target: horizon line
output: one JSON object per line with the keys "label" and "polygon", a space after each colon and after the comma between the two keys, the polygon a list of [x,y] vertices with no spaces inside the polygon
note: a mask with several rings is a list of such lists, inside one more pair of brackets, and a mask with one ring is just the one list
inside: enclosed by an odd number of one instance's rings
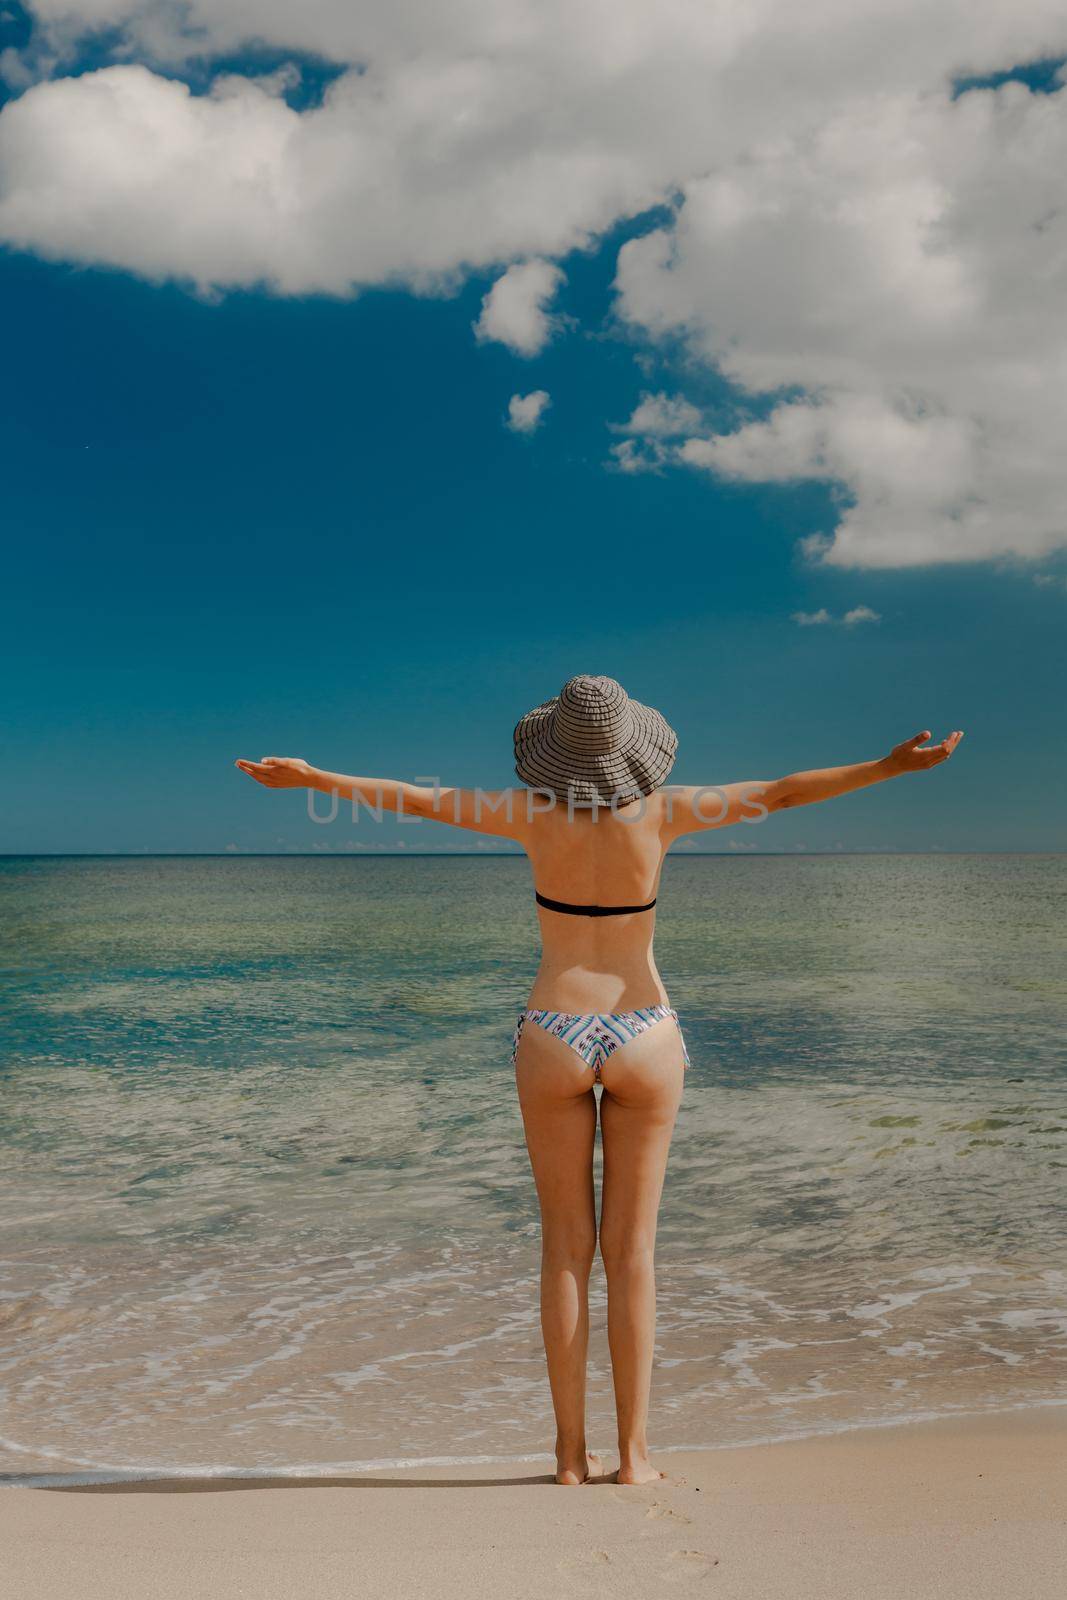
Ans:
{"label": "horizon line", "polygon": [[[162,859],[313,859],[320,860],[461,858],[468,859],[528,859],[522,849],[408,851],[399,849],[376,851],[343,850],[339,851],[257,851],[244,849],[215,851],[66,851],[0,852],[0,861],[55,859],[79,860],[114,859],[139,860]],[[751,857],[772,858],[916,855],[944,856],[985,855],[993,856],[1067,855],[1067,849],[1022,848],[1008,849],[971,848],[967,849],[911,849],[894,847],[885,849],[755,850],[704,850],[692,849],[665,853],[664,862],[692,856],[738,859]]]}

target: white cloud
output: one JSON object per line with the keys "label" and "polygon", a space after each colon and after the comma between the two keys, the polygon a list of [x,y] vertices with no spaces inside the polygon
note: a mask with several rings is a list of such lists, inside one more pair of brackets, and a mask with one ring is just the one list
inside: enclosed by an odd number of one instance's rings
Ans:
{"label": "white cloud", "polygon": [[124,267],[153,279],[177,278],[207,289],[262,284],[279,293],[348,293],[362,285],[401,282],[425,293],[451,289],[465,271],[520,256],[559,254],[585,243],[621,210],[631,209],[624,162],[568,162],[562,149],[552,157],[511,130],[507,84],[489,61],[434,62],[417,56],[380,78],[375,69],[348,73],[332,84],[322,106],[300,113],[285,103],[275,82],[226,77],[204,95],[134,64],[36,84],[0,112],[0,240],[55,258]]}
{"label": "white cloud", "polygon": [[[701,181],[711,169],[789,142],[841,109],[923,89],[942,102],[948,72],[1001,67],[1067,43],[1067,19],[1056,0],[1022,0],[1009,12],[1001,0],[940,0],[934,13],[923,0],[817,0],[805,7],[767,0],[732,9],[668,0],[653,9],[641,0],[542,0],[466,0],[460,8],[421,0],[186,0],[38,0],[30,7],[46,32],[41,61],[52,70],[78,38],[114,28],[120,56],[178,70],[190,56],[233,55],[250,39],[275,50],[316,53],[345,69],[319,105],[300,114],[248,78],[222,78],[213,94],[192,96],[172,77],[132,64],[37,83],[0,114],[0,235],[43,253],[215,285],[267,283],[282,292],[347,292],[354,285],[400,280],[426,287],[498,261],[559,256],[616,222]],[[907,139],[869,178],[891,191],[897,162],[907,159]]]}
{"label": "white cloud", "polygon": [[518,355],[531,357],[539,353],[550,339],[557,321],[548,314],[547,308],[563,280],[563,272],[550,262],[536,259],[511,266],[496,282],[483,300],[481,314],[474,328],[479,340],[501,342]]}
{"label": "white cloud", "polygon": [[817,479],[840,486],[847,501],[833,536],[808,551],[831,565],[874,567],[981,559],[1005,553],[1035,558],[1067,543],[1067,323],[1062,261],[1067,239],[1061,172],[1067,167],[1067,90],[1039,96],[1016,84],[950,99],[938,94],[900,93],[842,109],[813,132],[768,142],[750,156],[690,185],[674,226],[629,243],[621,251],[618,279],[623,315],[653,332],[682,331],[692,347],[752,395],[801,386],[808,396],[780,401],[763,420],[685,443],[680,458],[731,480],[760,482]]}
{"label": "white cloud", "polygon": [[798,611],[792,614],[792,620],[805,627],[837,624],[849,628],[863,622],[876,622],[881,620],[880,614],[866,605],[858,605],[842,614],[840,618],[836,618],[827,608],[821,608],[813,612]]}
{"label": "white cloud", "polygon": [[661,472],[665,463],[671,460],[670,450],[656,439],[639,440],[634,438],[628,438],[610,446],[610,453],[614,461],[608,464],[625,473]]}
{"label": "white cloud", "polygon": [[666,441],[700,426],[701,415],[698,409],[684,398],[660,393],[644,393],[627,422],[620,424],[609,424],[615,432],[630,435],[610,447],[611,463],[617,470],[630,474],[646,472],[661,473],[664,467],[677,459],[677,449]]}
{"label": "white cloud", "polygon": [[543,415],[550,403],[550,396],[545,390],[538,390],[525,395],[513,394],[509,402],[507,426],[514,432],[531,433],[537,429],[543,419]]}
{"label": "white cloud", "polygon": [[[811,0],[749,0],[743,7],[637,0],[463,0],[359,0],[35,0],[36,42],[3,64],[9,83],[31,85],[0,112],[0,241],[60,260],[97,263],[213,289],[262,284],[279,293],[349,293],[363,285],[405,283],[421,293],[449,291],[468,273],[517,262],[542,268],[653,204],[677,204],[672,222],[625,246],[619,260],[619,311],[635,331],[679,337],[760,404],[762,419],[706,438],[694,424],[682,459],[741,482],[825,478],[842,500],[841,524],[809,549],[830,564],[875,567],[1015,554],[1032,559],[1067,544],[1067,321],[1065,309],[1067,90],[1035,95],[1017,83],[951,98],[951,79],[1067,53],[1067,10],[1056,0]],[[176,77],[190,58],[233,58],[250,39],[279,55],[313,53],[343,69],[320,103],[299,113],[284,101],[282,80],[220,77],[208,94],[192,94]],[[119,65],[64,78],[80,40],[114,35]]]}
{"label": "white cloud", "polygon": [[643,394],[627,423],[618,426],[618,431],[637,436],[667,438],[693,432],[702,423],[699,409],[680,396],[672,396],[661,392],[654,394]]}

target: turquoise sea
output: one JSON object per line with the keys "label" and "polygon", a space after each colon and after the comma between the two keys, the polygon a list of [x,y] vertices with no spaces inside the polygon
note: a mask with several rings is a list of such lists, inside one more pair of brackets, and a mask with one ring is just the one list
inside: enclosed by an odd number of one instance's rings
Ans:
{"label": "turquoise sea", "polygon": [[[538,1220],[508,1056],[511,1028],[537,963],[537,934],[528,865],[520,857],[39,859],[0,860],[4,1008],[0,1044],[0,1471],[11,1481],[44,1474],[328,1468],[372,1462],[536,1455],[551,1447],[553,1425],[537,1325]],[[726,1445],[879,1421],[1067,1400],[1067,898],[1065,856],[677,856],[664,868],[657,958],[693,1056],[668,1171],[658,1245],[660,1301],[652,1446]],[[590,1443],[610,1452],[613,1432],[602,1270],[595,1274]]]}

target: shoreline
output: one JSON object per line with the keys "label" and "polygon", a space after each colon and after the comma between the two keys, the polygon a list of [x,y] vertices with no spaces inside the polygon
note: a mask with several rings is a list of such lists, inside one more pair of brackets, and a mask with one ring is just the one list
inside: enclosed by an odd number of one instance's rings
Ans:
{"label": "shoreline", "polygon": [[45,1488],[4,1496],[0,1547],[12,1592],[22,1600],[139,1600],[148,1592],[168,1600],[248,1592],[272,1600],[307,1591],[321,1600],[367,1592],[383,1598],[550,1600],[562,1595],[645,1596],[667,1583],[678,1593],[714,1593],[718,1600],[785,1594],[795,1600],[977,1600],[1011,1593],[1013,1600],[1054,1600],[1067,1562],[1067,1408],[1055,1404],[884,1426],[867,1426],[775,1443],[656,1453],[664,1480],[625,1488],[603,1478],[576,1489],[559,1489],[548,1472],[523,1471],[523,1462],[487,1472],[484,1464],[423,1467],[347,1477],[192,1478]]}
{"label": "shoreline", "polygon": [[[368,1460],[330,1463],[296,1463],[276,1468],[224,1465],[183,1468],[117,1468],[83,1465],[80,1471],[62,1472],[38,1468],[25,1472],[0,1470],[0,1489],[104,1489],[143,1484],[179,1490],[185,1485],[231,1481],[266,1488],[296,1483],[362,1476],[371,1473],[490,1466],[525,1466],[553,1462],[552,1452],[544,1451],[528,1454],[406,1457],[385,1457]],[[843,1435],[909,1428],[917,1425],[988,1420],[1062,1409],[1067,1429],[1067,1396],[1018,1402],[1010,1405],[909,1413],[880,1419],[835,1424],[792,1433],[761,1436],[748,1440],[713,1443],[666,1444],[655,1449],[656,1456],[710,1455],[836,1438]],[[0,1469],[5,1466],[4,1441],[0,1440]]]}

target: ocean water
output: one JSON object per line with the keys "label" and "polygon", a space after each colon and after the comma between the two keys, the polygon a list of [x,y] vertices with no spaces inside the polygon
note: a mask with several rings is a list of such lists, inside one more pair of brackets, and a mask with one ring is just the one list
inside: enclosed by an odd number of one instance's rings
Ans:
{"label": "ocean water", "polygon": [[[521,858],[374,858],[0,860],[0,929],[5,999],[0,1040],[0,1474],[292,1469],[393,1461],[538,1455],[554,1437],[537,1320],[538,1219],[508,1056],[511,1029],[537,962],[529,868]],[[1067,925],[1067,858],[1058,856],[680,857],[665,866],[657,939],[658,960],[692,1055],[664,1193],[657,1259],[660,1302],[651,1432],[653,1446],[726,1445],[902,1418],[1067,1401]],[[602,1274],[594,1279],[589,1432],[594,1449],[614,1444]]]}

